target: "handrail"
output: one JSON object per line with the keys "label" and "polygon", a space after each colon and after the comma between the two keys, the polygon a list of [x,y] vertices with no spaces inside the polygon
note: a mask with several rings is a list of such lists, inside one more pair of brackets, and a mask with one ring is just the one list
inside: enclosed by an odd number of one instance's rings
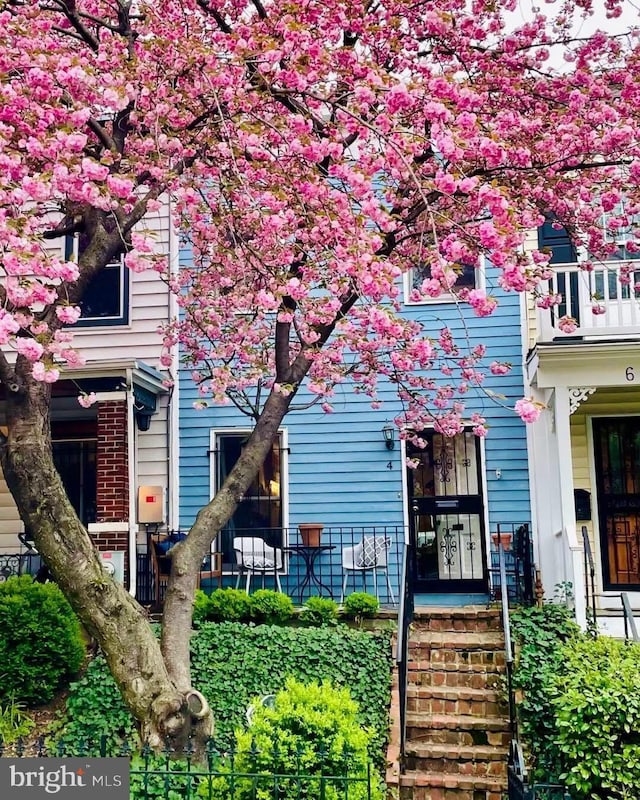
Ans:
{"label": "handrail", "polygon": [[398,625],[396,655],[396,660],[398,675],[399,704],[400,716],[400,759],[401,769],[404,769],[404,762],[406,746],[406,730],[409,644],[409,629],[413,616],[413,595],[410,584],[411,566],[409,562],[412,550],[407,543],[405,545],[403,556],[401,578],[401,591],[398,612]]}
{"label": "handrail", "polygon": [[631,637],[634,642],[638,642],[640,641],[628,594],[626,592],[622,592],[620,596],[622,603],[624,620],[625,640],[629,642],[629,630],[631,633]]}
{"label": "handrail", "polygon": [[582,535],[584,552],[585,566],[585,592],[586,608],[589,609],[589,582],[591,585],[591,610],[594,629],[596,629],[597,625],[596,595],[595,590],[595,564],[588,534],[587,527],[582,525]]}
{"label": "handrail", "polygon": [[509,703],[510,726],[512,741],[517,742],[518,735],[513,682],[513,654],[510,625],[508,587],[506,575],[506,566],[504,546],[501,535],[499,523],[497,529],[501,604],[502,608],[502,617],[505,645],[505,654]]}

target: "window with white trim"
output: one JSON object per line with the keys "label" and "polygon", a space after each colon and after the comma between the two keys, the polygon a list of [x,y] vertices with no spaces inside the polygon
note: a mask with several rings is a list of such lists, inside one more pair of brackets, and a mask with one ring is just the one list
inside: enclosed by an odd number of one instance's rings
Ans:
{"label": "window with white trim", "polygon": [[413,290],[419,290],[423,282],[431,278],[431,273],[429,265],[412,268],[405,273],[405,304],[410,305],[448,303],[455,302],[457,293],[462,289],[484,288],[484,274],[482,269],[476,266],[468,264],[461,264],[458,269],[459,273],[453,291],[443,290],[439,296],[435,297],[424,295],[418,300],[411,300],[411,294]]}
{"label": "window with white trim", "polygon": [[[81,311],[81,316],[75,327],[111,326],[126,325],[129,321],[129,273],[122,258],[106,265],[93,279],[86,288],[79,304]],[[77,261],[86,246],[84,234],[67,238],[67,258],[72,258]]]}
{"label": "window with white trim", "polygon": [[[232,564],[235,559],[233,551],[233,538],[241,536],[261,537],[270,547],[282,547],[286,544],[284,533],[283,489],[286,470],[282,434],[279,433],[249,489],[241,499],[231,519],[220,533],[217,549],[223,553],[223,564]],[[215,464],[215,492],[223,484],[238,459],[249,436],[250,431],[216,431],[214,442]]]}

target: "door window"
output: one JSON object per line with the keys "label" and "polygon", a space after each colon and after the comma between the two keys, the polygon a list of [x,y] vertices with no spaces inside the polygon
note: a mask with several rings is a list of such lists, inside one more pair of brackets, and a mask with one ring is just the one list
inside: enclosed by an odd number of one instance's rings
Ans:
{"label": "door window", "polygon": [[[253,536],[263,538],[268,545],[275,547],[283,547],[283,513],[282,494],[281,441],[277,438],[249,489],[240,501],[230,521],[222,532],[219,546],[222,550],[224,563],[230,564],[234,562],[233,545],[233,538],[237,536]],[[249,432],[239,433],[234,432],[217,434],[217,487],[221,486],[236,463],[249,436]]]}

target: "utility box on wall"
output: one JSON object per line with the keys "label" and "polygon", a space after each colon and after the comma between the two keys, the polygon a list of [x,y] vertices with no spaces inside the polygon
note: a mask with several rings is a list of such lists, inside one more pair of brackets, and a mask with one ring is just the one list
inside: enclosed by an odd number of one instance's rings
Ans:
{"label": "utility box on wall", "polygon": [[138,522],[142,524],[162,524],[165,520],[165,504],[164,500],[165,496],[164,488],[160,486],[140,486],[138,492]]}
{"label": "utility box on wall", "polygon": [[105,571],[109,574],[119,583],[124,583],[124,561],[125,553],[122,551],[102,551],[100,554]]}

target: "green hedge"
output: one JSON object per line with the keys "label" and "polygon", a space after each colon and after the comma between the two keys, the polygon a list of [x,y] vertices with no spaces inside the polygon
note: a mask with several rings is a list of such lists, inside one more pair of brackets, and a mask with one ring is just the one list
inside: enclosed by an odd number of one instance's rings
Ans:
{"label": "green hedge", "polygon": [[[371,730],[371,751],[378,767],[382,768],[388,731],[388,712],[391,684],[391,651],[389,634],[355,630],[341,626],[337,628],[285,628],[265,625],[253,626],[227,622],[218,624],[205,623],[192,639],[192,671],[194,684],[207,698],[214,712],[216,745],[227,750],[234,744],[235,730],[244,724],[247,708],[256,697],[276,693],[284,687],[289,676],[305,683],[327,680],[337,687],[349,687],[351,696],[358,704],[358,718],[361,724]],[[74,742],[96,741],[99,736],[107,736],[108,754],[117,754],[122,738],[131,735],[134,727],[103,661],[100,657],[93,661],[82,680],[71,686],[66,713],[59,726],[68,747]]]}
{"label": "green hedge", "polygon": [[[214,797],[218,800],[254,800],[273,796],[273,785],[238,776],[244,773],[273,773],[283,776],[278,783],[278,797],[284,800],[299,800],[303,797],[321,796],[327,800],[338,800],[348,796],[350,800],[382,800],[383,794],[380,780],[374,769],[368,769],[371,759],[369,749],[372,733],[361,726],[358,717],[358,706],[346,688],[336,689],[329,682],[304,684],[289,678],[268,707],[258,701],[252,705],[250,725],[237,731],[233,760],[228,759],[220,765],[220,772],[228,774],[205,781],[199,786],[198,795],[204,798]],[[335,776],[327,779],[301,777],[301,776]],[[349,782],[343,780],[347,775],[356,780]]]}
{"label": "green hedge", "polygon": [[60,688],[79,670],[85,656],[85,646],[79,622],[66,599],[55,583],[37,584],[28,576],[10,578],[0,585],[0,701],[11,699],[35,706],[49,702]]}
{"label": "green hedge", "polygon": [[530,758],[533,778],[541,781],[564,782],[573,800],[637,800],[640,796],[640,645],[629,644],[606,637],[595,638],[580,633],[564,607],[550,605],[540,609],[522,609],[512,616],[514,634],[519,646],[514,682],[522,695],[518,707],[522,735]]}
{"label": "green hedge", "polygon": [[602,637],[595,639],[585,637],[567,644],[563,649],[564,668],[554,679],[551,687],[556,726],[554,740],[563,768],[561,777],[576,800],[628,800],[640,798],[640,646]]}

